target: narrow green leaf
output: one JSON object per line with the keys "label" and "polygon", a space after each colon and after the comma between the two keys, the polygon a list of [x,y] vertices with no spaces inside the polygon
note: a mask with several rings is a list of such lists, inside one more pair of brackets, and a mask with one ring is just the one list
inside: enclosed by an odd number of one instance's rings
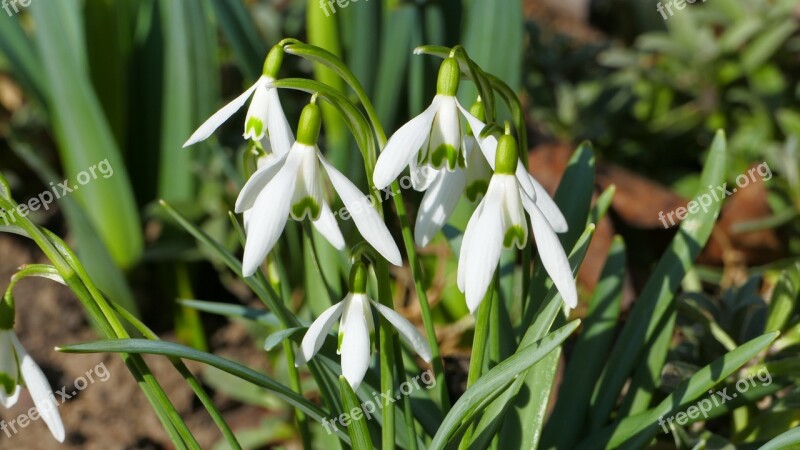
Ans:
{"label": "narrow green leaf", "polygon": [[[49,89],[47,99],[54,131],[66,175],[70,177],[70,188],[78,187],[72,195],[82,207],[116,263],[123,268],[130,267],[139,259],[143,245],[142,231],[128,176],[117,145],[89,80],[83,37],[79,30],[78,4],[73,2],[34,2],[30,8],[36,24],[36,41],[43,63],[43,70]],[[113,176],[93,180],[82,186],[77,184],[79,174],[96,168],[105,161],[113,169]]]}
{"label": "narrow green leaf", "polygon": [[[310,417],[320,422],[326,418],[327,413],[303,397],[294,392],[288,387],[281,384],[269,377],[239,363],[204,352],[174,343],[141,339],[122,339],[120,340],[106,340],[74,345],[58,348],[57,351],[68,353],[122,353],[159,355],[195,361],[206,364],[229,373],[272,392],[293,406],[301,409]],[[349,437],[342,431],[336,430],[337,434],[344,440],[349,443]]]}
{"label": "narrow green leaf", "polygon": [[[596,430],[605,424],[616,402],[623,385],[638,361],[645,343],[649,341],[656,331],[661,319],[666,312],[685,275],[710,236],[712,228],[721,208],[721,202],[713,202],[707,210],[698,209],[686,217],[671,244],[648,280],[626,323],[608,360],[607,366],[596,385],[592,400],[591,429]],[[699,186],[701,186],[696,201],[702,196],[710,196],[706,191],[707,186],[717,186],[723,184],[725,173],[726,149],[725,134],[720,130],[712,143]]]}
{"label": "narrow green leaf", "polygon": [[339,377],[341,395],[345,411],[349,418],[349,423],[347,426],[347,431],[350,437],[353,450],[368,450],[374,448],[366,422],[367,420],[361,407],[361,403],[347,380],[342,376]]}
{"label": "narrow green leaf", "polygon": [[469,389],[462,396],[454,405],[443,421],[429,448],[437,450],[444,448],[459,427],[470,423],[481,410],[484,402],[490,397],[498,395],[498,390],[512,381],[521,373],[543,358],[562,343],[579,325],[581,321],[577,320],[568,324],[533,344],[520,349],[512,356],[502,362],[485,374]]}
{"label": "narrow green leaf", "polygon": [[273,313],[269,312],[250,308],[244,306],[222,303],[184,299],[178,301],[181,305],[195,309],[204,312],[228,317],[248,319],[269,327],[279,327],[280,323]]}
{"label": "narrow green leaf", "polygon": [[566,366],[563,379],[558,394],[558,400],[543,433],[542,448],[571,448],[578,442],[589,410],[589,403],[594,382],[600,375],[612,345],[615,327],[619,316],[626,269],[625,244],[620,236],[616,236],[613,242],[607,259],[589,306],[583,329],[577,339],[569,361]]}
{"label": "narrow green leaf", "polygon": [[729,376],[770,345],[778,335],[778,331],[765,334],[746,343],[735,350],[724,355],[701,369],[680,385],[656,407],[643,413],[622,419],[619,423],[605,428],[589,436],[579,445],[579,449],[612,448],[642,448],[652,439],[659,430],[668,429],[668,418],[706,393]]}
{"label": "narrow green leaf", "polygon": [[221,29],[233,49],[240,68],[248,79],[254,80],[260,76],[263,61],[267,53],[267,46],[262,42],[246,8],[245,4],[239,0],[212,0],[212,5]]}
{"label": "narrow green leaf", "polygon": [[[797,277],[793,277],[789,271],[785,271],[781,275],[778,281],[774,287],[769,306],[766,324],[765,331],[780,331],[785,328],[792,316],[798,296],[798,286],[796,285]],[[797,270],[789,269],[796,274]]]}

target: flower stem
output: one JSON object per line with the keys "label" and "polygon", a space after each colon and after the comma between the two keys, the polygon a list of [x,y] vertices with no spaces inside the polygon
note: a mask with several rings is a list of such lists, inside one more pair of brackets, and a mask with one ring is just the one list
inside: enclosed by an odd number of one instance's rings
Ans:
{"label": "flower stem", "polygon": [[[467,385],[467,390],[480,378],[483,368],[489,332],[489,328],[493,302],[499,301],[495,294],[496,291],[495,286],[498,279],[496,274],[494,280],[490,286],[478,310],[475,330],[468,374]],[[474,425],[470,425],[463,437],[459,448],[464,449],[468,448],[474,429]]]}
{"label": "flower stem", "polygon": [[[395,368],[394,347],[394,327],[381,315],[380,320],[379,354],[380,354],[381,393],[393,397],[395,389],[394,376]],[[389,449],[395,448],[395,409],[392,402],[393,398],[387,398],[381,394],[383,405],[382,449]],[[387,262],[381,257],[374,266],[378,285],[378,292],[379,302],[385,306],[393,308],[390,282]]]}
{"label": "flower stem", "polygon": [[[299,372],[295,366],[295,355],[291,339],[286,339],[283,343],[284,350],[286,357],[291,389],[298,393],[299,395],[303,395]],[[312,449],[311,433],[307,416],[300,408],[295,408],[295,415],[300,433],[304,449]]]}

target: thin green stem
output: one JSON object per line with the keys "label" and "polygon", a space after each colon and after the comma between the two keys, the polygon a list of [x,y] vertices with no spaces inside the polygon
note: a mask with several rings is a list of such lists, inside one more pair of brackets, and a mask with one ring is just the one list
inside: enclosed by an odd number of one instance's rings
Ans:
{"label": "thin green stem", "polygon": [[[289,373],[290,388],[297,393],[302,396],[303,394],[299,372],[295,366],[295,355],[291,339],[286,339],[283,343],[284,352],[286,356],[288,373]],[[300,409],[295,406],[295,415],[303,444],[303,449],[312,449],[311,433],[307,415]]]}
{"label": "thin green stem", "polygon": [[[418,450],[417,437],[414,418],[411,403],[410,395],[403,395],[403,409],[409,448],[407,450]],[[395,340],[394,351],[395,349],[395,359],[398,373],[397,374],[398,380],[403,380],[403,382],[407,382],[406,375],[403,362],[402,351],[399,340]]]}
{"label": "thin green stem", "polygon": [[[483,369],[489,333],[490,320],[492,311],[492,304],[499,301],[496,294],[495,285],[497,281],[497,274],[494,281],[490,286],[478,310],[476,325],[474,332],[473,343],[468,373],[467,386],[468,390],[481,376]],[[470,425],[461,441],[460,449],[466,449],[471,441],[474,425]]]}
{"label": "thin green stem", "polygon": [[[395,409],[393,403],[393,397],[395,389],[394,375],[396,362],[394,356],[394,327],[381,315],[380,320],[379,354],[380,358],[381,390],[382,394],[388,394],[390,398],[382,397],[383,406],[382,449],[395,449]],[[378,283],[378,291],[379,302],[385,306],[393,309],[393,304],[389,276],[388,263],[381,257],[375,264],[375,272]]]}

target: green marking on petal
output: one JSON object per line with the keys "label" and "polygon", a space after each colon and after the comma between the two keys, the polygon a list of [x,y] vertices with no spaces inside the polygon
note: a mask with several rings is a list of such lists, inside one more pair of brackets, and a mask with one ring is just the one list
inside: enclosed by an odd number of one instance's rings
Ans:
{"label": "green marking on petal", "polygon": [[337,352],[337,354],[341,354],[341,348],[344,336],[344,332],[341,328],[341,326],[340,324],[340,329],[338,333]]}
{"label": "green marking on petal", "polygon": [[305,197],[300,202],[296,203],[292,206],[291,213],[293,219],[300,221],[304,219],[308,215],[311,220],[316,220],[319,218],[321,211],[320,205],[311,197]]}
{"label": "green marking on petal", "polygon": [[16,377],[12,378],[9,374],[5,373],[0,373],[0,388],[2,388],[7,395],[12,395],[17,385],[17,381]]}
{"label": "green marking on petal", "polygon": [[525,230],[519,226],[516,225],[509,228],[506,232],[503,240],[503,244],[505,248],[511,248],[516,241],[518,247],[521,247],[525,245],[527,236]]}
{"label": "green marking on petal", "polygon": [[467,186],[465,192],[468,199],[472,202],[476,202],[480,197],[484,196],[488,189],[488,185],[487,181],[483,180],[477,180]]}
{"label": "green marking on petal", "polygon": [[246,130],[247,134],[251,134],[254,136],[261,136],[264,131],[264,123],[260,118],[256,117],[249,117],[246,126]]}
{"label": "green marking on petal", "polygon": [[441,144],[431,153],[430,160],[433,167],[438,169],[443,167],[446,162],[449,171],[454,171],[457,165],[459,152],[453,145],[447,144]]}

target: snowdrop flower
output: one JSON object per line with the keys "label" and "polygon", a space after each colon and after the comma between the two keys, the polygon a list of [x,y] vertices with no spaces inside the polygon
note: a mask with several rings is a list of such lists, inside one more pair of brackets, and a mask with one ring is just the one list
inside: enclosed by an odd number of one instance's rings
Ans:
{"label": "snowdrop flower", "polygon": [[28,388],[36,408],[54,437],[58,442],[63,443],[65,438],[65,432],[62,420],[57,410],[58,406],[54,397],[53,392],[42,370],[25,350],[12,329],[1,329],[0,334],[0,404],[7,408],[14,406],[18,400],[23,384]]}
{"label": "snowdrop flower", "polygon": [[279,156],[287,153],[293,140],[292,132],[284,113],[278,94],[277,89],[270,85],[276,78],[282,63],[284,50],[281,46],[275,45],[269,53],[264,63],[262,76],[245,92],[218,111],[199,127],[184,145],[186,147],[207,139],[218,127],[244,106],[248,99],[253,96],[245,119],[244,135],[245,139],[260,141],[269,135],[273,148]]}
{"label": "snowdrop flower", "polygon": [[570,265],[566,255],[555,232],[539,207],[527,193],[515,174],[519,165],[516,140],[507,134],[499,139],[496,151],[495,172],[490,181],[486,194],[469,221],[464,234],[458,263],[457,284],[460,291],[465,293],[467,305],[471,312],[475,312],[486,294],[498,265],[502,249],[515,247],[522,249],[526,245],[528,230],[525,217],[527,211],[543,264],[568,307],[573,308],[577,305],[577,292]]}
{"label": "snowdrop flower", "polygon": [[[532,175],[528,173],[523,164],[518,163],[514,173],[524,192],[535,202],[537,207],[541,210],[555,232],[562,233],[568,231],[568,225],[564,216],[556,204],[544,188]],[[486,125],[481,120],[474,116],[470,115],[466,117],[473,134],[474,138],[477,142],[485,159],[490,165],[492,170],[495,170],[495,164],[498,144],[498,140],[495,136],[491,135],[481,139],[480,135]]]}
{"label": "snowdrop flower", "polygon": [[[440,66],[437,84],[437,94],[427,109],[397,130],[387,143],[376,164],[372,180],[378,189],[382,189],[389,185],[409,165],[413,176],[420,166],[429,166],[435,169],[444,168],[451,172],[455,172],[460,162],[463,168],[465,159],[461,121],[459,110],[463,116],[472,116],[460,104],[455,96],[459,87],[460,71],[459,64],[455,58],[446,58]],[[414,186],[419,190],[424,190],[425,186]]]}
{"label": "snowdrop flower", "polygon": [[[453,171],[443,168],[435,172],[431,179],[430,183],[424,184],[426,191],[419,208],[417,215],[415,229],[415,241],[418,246],[425,247],[442,228],[447,221],[457,205],[460,198],[465,194],[470,201],[474,202],[480,199],[486,191],[491,174],[491,170],[479,148],[477,141],[469,130],[462,138],[464,158],[458,162],[457,168]],[[470,108],[470,113],[483,118],[483,105],[479,100]],[[424,172],[418,169],[412,171],[412,181],[417,173]],[[426,168],[425,173],[433,169]]]}
{"label": "snowdrop flower", "polygon": [[371,202],[371,198],[364,195],[353,183],[326,160],[316,146],[322,121],[319,107],[312,102],[303,109],[298,127],[298,138],[287,153],[277,160],[272,160],[257,170],[244,186],[236,202],[235,209],[237,213],[248,211],[247,236],[243,261],[243,276],[248,277],[253,275],[279,238],[289,218],[300,221],[308,217],[316,229],[337,249],[344,250],[345,242],[334,215],[323,194],[323,180],[321,175],[320,164],[351,216],[357,228],[366,241],[379,253],[394,265],[402,265],[402,259],[398,248],[388,229]]}
{"label": "snowdrop flower", "polygon": [[341,365],[343,374],[353,389],[357,389],[369,367],[371,356],[371,336],[375,330],[371,306],[375,308],[386,320],[394,326],[405,341],[424,360],[430,364],[432,356],[429,344],[414,326],[402,316],[390,308],[372,300],[366,295],[367,267],[361,262],[356,262],[351,270],[350,281],[350,292],[343,300],[324,311],[311,325],[303,338],[296,362],[297,367],[312,359],[322,346],[335,321],[341,317],[339,328],[339,346],[337,353],[341,355]]}

